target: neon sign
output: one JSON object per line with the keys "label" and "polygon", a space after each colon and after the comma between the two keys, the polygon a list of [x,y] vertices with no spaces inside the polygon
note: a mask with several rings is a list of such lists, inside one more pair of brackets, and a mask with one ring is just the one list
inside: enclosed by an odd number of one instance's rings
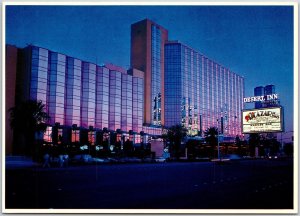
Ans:
{"label": "neon sign", "polygon": [[261,96],[256,96],[243,98],[243,102],[245,103],[260,102],[275,100],[278,100],[278,94],[273,94],[269,95]]}
{"label": "neon sign", "polygon": [[243,110],[242,113],[242,133],[255,133],[274,132],[278,132],[283,131],[283,112],[281,108],[282,107],[274,107],[272,108],[255,109],[249,110]]}

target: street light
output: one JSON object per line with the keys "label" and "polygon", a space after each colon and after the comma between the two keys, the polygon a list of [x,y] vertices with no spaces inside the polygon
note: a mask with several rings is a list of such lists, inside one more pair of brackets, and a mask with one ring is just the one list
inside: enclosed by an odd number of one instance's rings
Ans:
{"label": "street light", "polygon": [[[218,160],[220,160],[220,148],[219,133],[219,119],[217,119],[218,124],[217,131],[217,137],[218,151]],[[223,116],[222,118],[221,116],[221,128],[222,126]]]}

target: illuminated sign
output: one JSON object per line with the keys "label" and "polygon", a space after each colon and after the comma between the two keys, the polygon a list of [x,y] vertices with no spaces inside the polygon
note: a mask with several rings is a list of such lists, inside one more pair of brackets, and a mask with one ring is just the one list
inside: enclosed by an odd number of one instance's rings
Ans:
{"label": "illuminated sign", "polygon": [[270,94],[272,95],[259,96],[249,97],[243,98],[243,102],[245,103],[260,102],[275,100],[278,100],[278,94]]}
{"label": "illuminated sign", "polygon": [[274,107],[270,108],[255,109],[249,110],[243,110],[242,115],[242,133],[254,133],[275,132],[279,132],[283,131],[283,116],[281,107]]}

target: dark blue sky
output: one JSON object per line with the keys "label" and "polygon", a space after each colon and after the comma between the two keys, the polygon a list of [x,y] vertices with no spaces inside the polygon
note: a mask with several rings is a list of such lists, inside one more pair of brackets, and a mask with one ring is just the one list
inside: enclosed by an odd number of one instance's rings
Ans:
{"label": "dark blue sky", "polygon": [[[280,96],[281,103],[285,109],[285,131],[293,130],[293,8],[289,6],[6,6],[6,43],[20,47],[24,47],[28,44],[36,45],[84,60],[100,64],[109,62],[129,68],[130,60],[130,25],[143,19],[148,18],[158,23],[168,30],[170,40],[179,40],[223,65],[245,78],[245,96],[253,96],[254,87],[262,85],[272,84],[276,85],[276,91]],[[255,104],[250,104],[245,108],[252,108]]]}

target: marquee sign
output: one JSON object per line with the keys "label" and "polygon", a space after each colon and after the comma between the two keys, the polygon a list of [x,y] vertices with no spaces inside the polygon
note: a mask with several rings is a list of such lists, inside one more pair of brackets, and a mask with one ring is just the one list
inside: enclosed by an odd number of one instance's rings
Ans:
{"label": "marquee sign", "polygon": [[283,131],[283,117],[282,108],[280,107],[273,107],[271,108],[264,108],[260,109],[244,110],[242,112],[242,133],[255,133],[274,132],[279,132]]}
{"label": "marquee sign", "polygon": [[256,96],[243,98],[243,102],[246,103],[259,102],[270,101],[274,100],[278,100],[278,94],[272,94],[270,95],[260,96]]}

